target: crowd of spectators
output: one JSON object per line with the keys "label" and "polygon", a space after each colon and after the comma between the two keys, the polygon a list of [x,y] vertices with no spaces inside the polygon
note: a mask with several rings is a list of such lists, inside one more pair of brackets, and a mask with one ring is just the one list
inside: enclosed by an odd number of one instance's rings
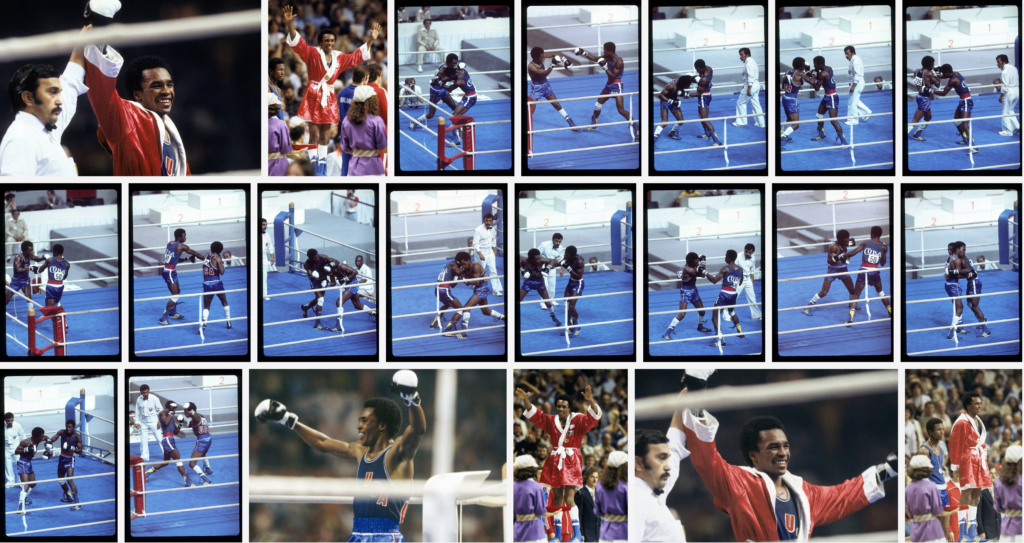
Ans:
{"label": "crowd of spectators", "polygon": [[1008,446],[1021,443],[1021,408],[1022,370],[908,370],[906,384],[905,431],[906,454],[911,457],[927,439],[926,426],[929,420],[935,418],[942,421],[946,439],[939,445],[945,449],[954,422],[964,410],[961,398],[966,392],[978,392],[982,397],[982,409],[979,415],[987,430],[986,442],[989,466],[994,466],[998,464]]}

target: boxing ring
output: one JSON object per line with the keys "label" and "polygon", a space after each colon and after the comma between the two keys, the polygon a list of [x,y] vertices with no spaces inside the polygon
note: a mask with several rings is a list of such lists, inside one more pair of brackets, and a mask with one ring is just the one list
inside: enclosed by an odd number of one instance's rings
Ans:
{"label": "boxing ring", "polygon": [[[67,285],[97,281],[119,281],[119,275],[64,281],[65,287],[58,309],[46,310],[52,314],[43,319],[55,324],[59,321],[66,323],[68,328],[62,332],[55,326],[49,332],[56,340],[43,334],[29,319],[30,308],[38,308],[43,312],[44,305],[10,288],[10,276],[6,280],[5,289],[14,294],[6,311],[6,354],[11,357],[30,356],[92,356],[117,355],[120,351],[120,296],[118,286],[83,289],[76,287],[69,289]],[[31,282],[30,293],[45,295],[47,274],[43,270]],[[119,233],[102,235],[33,240],[35,244],[119,236]],[[119,256],[93,259],[67,260],[72,265],[98,262],[117,261]],[[88,327],[83,319],[66,320],[67,316],[90,314]],[[45,347],[36,349],[34,345],[38,336],[47,342]],[[66,302],[71,302],[72,312],[65,306]],[[26,335],[22,336],[19,329],[25,329]],[[69,350],[68,345],[77,345]],[[73,335],[74,341],[67,341]]]}
{"label": "boxing ring", "polygon": [[[790,411],[817,412],[811,404],[846,399],[864,398],[869,401],[877,401],[881,395],[889,395],[895,403],[899,382],[898,370],[861,371],[845,374],[739,386],[720,385],[684,394],[674,393],[640,397],[639,391],[632,411],[637,428],[649,427],[652,421],[668,421],[677,412],[700,408],[725,419],[721,414],[734,411],[755,410],[761,415],[774,415],[782,411],[771,409],[778,406],[790,406]],[[813,537],[815,541],[890,542],[899,539],[900,534],[894,530]],[[813,440],[802,425],[794,425],[782,415],[777,415],[787,427],[787,434],[792,442]],[[815,527],[815,533],[855,528],[849,521],[827,527]],[[681,467],[686,477],[698,482],[696,471],[684,460]],[[740,427],[730,426],[732,442],[736,443]],[[807,464],[815,464],[818,472],[824,469],[819,462],[800,456]],[[820,450],[810,450],[808,456],[823,457]],[[720,383],[721,372],[711,376],[711,380]],[[723,451],[723,438],[719,437],[718,450]],[[643,379],[642,371],[637,371],[638,381]],[[724,424],[718,431],[718,436],[723,436]],[[856,475],[856,469],[849,472],[851,477]],[[894,487],[888,487],[892,494],[896,494]],[[708,490],[707,501],[713,500]],[[883,446],[871,446],[883,451]],[[828,409],[843,408],[824,406]],[[894,510],[892,515],[895,521],[896,515]]]}
{"label": "boxing ring", "polygon": [[[673,127],[654,140],[654,160],[653,167],[657,171],[741,169],[745,171],[767,169],[767,150],[766,129],[749,125],[763,117],[760,122],[766,123],[766,113],[757,114],[729,115],[734,111],[733,94],[717,95],[718,101],[712,100],[707,119],[701,119],[696,111],[697,101],[688,102],[690,91],[696,91],[696,81],[682,93],[680,108],[694,106],[693,117],[682,120],[660,121],[661,103],[656,99],[661,91],[653,92],[651,117],[653,126]],[[668,142],[668,133],[677,127],[690,129],[690,133],[680,133],[681,139],[686,142],[686,136],[702,138],[702,134],[695,135],[699,127],[687,127],[686,124],[708,122],[714,125],[716,121],[721,121],[722,135],[722,146],[714,146],[711,139],[707,139],[704,146],[687,146]],[[652,54],[681,51],[691,52],[691,64],[697,60],[697,51],[737,49],[744,47],[764,48],[764,42],[716,47],[680,47],[653,49]],[[763,84],[757,81],[753,86],[751,99],[760,102],[762,111],[766,111],[760,95]],[[733,125],[733,144],[728,144],[729,124],[743,118],[750,128]],[[691,74],[692,70],[657,72],[652,76],[670,76],[677,78],[682,75]],[[743,70],[743,65],[712,67],[716,76],[722,71]],[[711,90],[716,91],[728,88],[747,88],[744,84],[715,84]],[[720,159],[718,152],[694,155],[680,154],[704,150],[719,150],[723,153]],[[746,147],[733,153],[736,164],[729,160],[729,147]],[[765,63],[759,63],[758,67],[764,67]]]}
{"label": "boxing ring", "polygon": [[[310,281],[303,266],[307,250],[298,248],[300,236],[308,235],[318,239],[324,248],[330,249],[329,243],[365,254],[364,260],[376,261],[376,253],[346,244],[294,224],[295,210],[294,203],[289,203],[289,212],[279,212],[274,219],[275,265],[287,269],[286,273],[266,274],[268,292],[262,299],[264,320],[261,324],[263,331],[261,347],[266,357],[294,356],[290,350],[280,348],[304,344],[315,344],[318,356],[328,355],[371,356],[377,354],[377,296],[359,296],[365,309],[343,308],[341,329],[337,329],[338,309],[333,302],[340,300],[344,291],[355,287],[355,283],[333,286],[325,279],[321,281],[321,288],[310,289]],[[324,305],[318,318],[313,307],[297,318],[266,322],[269,315],[293,316],[301,313],[301,305],[309,302],[316,292],[323,292]],[[373,276],[357,275],[359,287],[378,285]],[[326,330],[315,329],[312,324],[319,319]],[[335,339],[349,339],[345,342],[331,341],[327,343],[321,342]],[[328,293],[333,294],[328,304]],[[351,317],[346,323],[344,316]],[[355,266],[344,261],[344,265]]]}
{"label": "boxing ring", "polygon": [[[129,491],[130,533],[136,537],[150,537],[164,535],[171,531],[184,537],[223,536],[240,535],[241,495],[238,478],[240,473],[239,436],[241,422],[237,418],[241,405],[217,405],[217,391],[231,391],[233,401],[237,394],[238,384],[222,384],[161,388],[150,389],[150,393],[160,400],[168,399],[169,393],[180,400],[179,406],[184,405],[187,399],[198,398],[209,407],[197,407],[197,411],[207,419],[213,440],[207,456],[195,459],[197,467],[204,469],[203,459],[212,460],[208,475],[215,478],[212,484],[198,485],[195,473],[187,466],[197,440],[189,428],[181,428],[187,437],[175,437],[175,442],[181,460],[147,461],[141,457],[143,447],[147,448],[148,456],[159,459],[163,457],[162,445],[155,440],[144,443],[132,441],[129,445],[131,487]],[[182,486],[181,476],[173,464],[182,463],[190,479],[190,486]],[[144,472],[151,466],[166,465],[163,469],[147,476]],[[129,400],[135,400],[140,392],[137,387],[129,392]],[[224,411],[237,413],[235,418],[217,414]],[[232,428],[223,434],[214,429]]]}
{"label": "boxing ring", "polygon": [[[1009,141],[999,135],[1002,118],[1013,116],[1019,117],[1020,106],[1018,102],[1017,114],[1003,115],[997,91],[993,94],[978,94],[975,98],[971,118],[967,119],[972,139],[969,147],[973,150],[989,148],[981,153],[968,153],[966,145],[956,145],[957,137],[943,129],[950,128],[957,134],[959,129],[952,127],[939,127],[943,133],[942,140],[930,137],[927,130],[921,134],[925,141],[907,140],[907,169],[914,171],[1017,169],[1021,164],[1021,157],[1019,133]],[[912,123],[916,109],[915,100],[918,92],[906,92],[907,104],[907,126],[912,135],[916,126],[959,123],[963,120],[952,118],[959,104],[959,100],[955,93],[942,97],[932,95],[931,101],[932,121]],[[961,52],[992,50],[993,56],[1000,51],[1011,54],[1013,42],[980,46],[907,50],[908,65],[914,66],[914,70],[907,73],[907,85],[910,89],[915,72],[920,66],[920,54],[934,55],[936,69],[943,64],[942,55],[946,53],[949,64],[949,55]],[[998,70],[997,66],[956,69],[961,73]],[[994,89],[999,85],[991,84],[976,85],[969,84],[972,94],[979,89]],[[962,155],[920,156],[961,150]],[[974,128],[981,128],[977,134]]]}
{"label": "boxing ring", "polygon": [[[712,318],[720,287],[716,285],[701,285],[697,290],[704,308],[689,307],[684,310],[679,310],[682,271],[677,271],[677,279],[647,281],[648,285],[665,284],[675,284],[676,288],[672,290],[648,290],[647,337],[650,356],[754,355],[763,353],[759,335],[763,334],[763,318],[758,320],[741,318],[742,334],[735,332],[735,326],[730,319],[724,317],[725,311],[720,311],[718,325],[719,333],[713,334],[698,332],[696,336],[667,340],[663,339],[665,320],[671,320],[667,316],[683,313],[691,318],[682,320],[675,328],[691,336],[692,325],[697,323],[695,312],[704,311],[709,320],[705,326],[713,329]],[[751,303],[738,303],[729,307],[736,314],[738,309],[755,306],[761,309],[763,302]],[[755,298],[763,300],[762,281],[753,280]],[[684,263],[685,259],[646,262],[648,266],[672,263]],[[689,237],[656,238],[654,240],[672,239],[687,242],[684,253],[689,253]],[[724,262],[725,255],[706,258],[708,262]],[[713,344],[726,338],[734,338],[725,342],[725,347]],[[737,294],[737,301],[745,300],[742,289]],[[748,336],[752,336],[750,341],[742,341]],[[761,252],[754,252],[754,257],[760,256]],[[745,234],[762,234],[758,231]],[[740,233],[727,235],[744,235]]]}
{"label": "boxing ring", "polygon": [[[955,304],[952,311],[936,309],[935,302],[953,301],[945,292],[944,266],[925,267],[904,270],[908,273],[928,271],[941,272],[938,276],[916,279],[909,278],[905,281],[906,315],[904,320],[906,351],[908,356],[948,356],[954,352],[958,357],[977,356],[1017,355],[1021,353],[1019,316],[1020,310],[1019,239],[1019,205],[1013,209],[1004,211],[997,222],[971,223],[948,226],[905,228],[906,232],[917,231],[920,235],[923,248],[925,231],[996,224],[998,228],[998,243],[968,245],[970,249],[986,246],[999,246],[999,264],[1011,267],[1007,269],[985,270],[977,266],[979,287],[975,286],[977,295],[954,297],[963,300],[962,321],[952,339],[945,340],[952,326],[951,320],[955,313]],[[978,298],[978,305],[986,319],[985,325],[991,325],[991,336],[981,337],[980,323],[967,304],[967,298]],[[949,252],[946,247],[905,251],[909,253]],[[965,284],[961,291],[967,292]],[[970,283],[976,280],[965,280]]]}
{"label": "boxing ring", "polygon": [[[609,247],[611,251],[611,261],[588,262],[583,278],[585,294],[573,297],[558,297],[558,292],[548,291],[549,299],[529,296],[519,302],[519,349],[523,357],[564,353],[574,356],[614,356],[631,355],[635,353],[634,314],[635,300],[633,247],[635,243],[631,202],[627,204],[627,210],[614,212],[610,220],[610,242],[576,246],[579,255],[585,258],[586,249]],[[528,304],[544,304],[549,301],[556,303],[556,315],[560,315],[561,325],[552,326],[550,315],[543,305],[539,306],[541,312],[530,310]],[[585,224],[554,228],[520,228],[520,232],[532,232],[535,246],[537,231],[553,231],[570,232],[573,228],[593,226]],[[576,307],[583,321],[569,326],[569,300],[577,300]],[[592,271],[594,266],[623,266],[623,270]],[[530,250],[522,250],[519,258],[525,258]],[[595,224],[609,227],[608,222]],[[590,298],[602,298],[599,300],[586,300]],[[572,337],[573,328],[577,334]]]}
{"label": "boxing ring", "polygon": [[[620,94],[593,95],[594,90],[605,85],[608,79],[606,75],[577,75],[569,79],[548,80],[558,97],[557,101],[570,116],[580,120],[576,127],[565,126],[565,122],[545,100],[533,101],[527,93],[526,102],[528,123],[527,136],[527,152],[529,170],[561,169],[635,169],[640,167],[639,100],[639,72],[624,72],[621,78],[624,92]],[[599,121],[595,128],[589,130],[594,101],[600,98],[609,97],[604,106],[614,105],[616,96],[624,96],[624,106],[633,120],[604,122]],[[608,107],[601,117],[617,116],[618,112]],[[628,124],[636,125],[636,137],[630,136]],[[536,133],[547,135],[535,138]],[[544,113],[537,117],[538,110]],[[638,103],[634,109],[634,100]]]}
{"label": "boxing ring", "polygon": [[[799,121],[788,121],[780,102],[778,122],[783,130],[789,125],[804,125],[807,131],[795,131],[789,135],[794,141],[780,143],[781,154],[780,167],[783,171],[852,170],[857,169],[890,170],[894,168],[894,116],[893,92],[884,90],[861,93],[859,101],[874,113],[865,115],[844,116],[843,111],[849,108],[849,81],[836,82],[836,90],[845,89],[845,93],[840,93],[840,102],[836,117],[830,117],[827,108],[823,119],[815,118],[822,97],[797,100],[797,111],[804,110]],[[843,54],[845,46],[828,47],[801,47],[780,49],[779,54],[805,50],[818,56],[828,51]],[[865,69],[889,66],[890,76],[881,82],[865,81],[859,85],[870,90],[872,85],[894,85],[891,62],[864,64]],[[832,119],[841,123],[848,145],[841,145],[834,129],[831,125]],[[855,44],[860,51],[875,47],[892,47],[891,41]],[[841,74],[845,59],[825,56],[828,64]],[[822,122],[826,140],[809,141],[817,135],[818,122]],[[798,93],[817,92],[824,94],[824,89],[815,92],[812,86],[804,85]],[[848,124],[852,119],[859,119],[859,125]],[[810,67],[813,61],[809,58],[805,61]],[[815,156],[804,153],[821,152]],[[780,71],[778,77],[784,76],[786,72]]]}
{"label": "boxing ring", "polygon": [[[44,537],[113,536],[116,532],[116,511],[114,503],[116,490],[115,469],[116,452],[114,443],[92,434],[101,433],[112,440],[117,431],[115,422],[83,410],[86,400],[86,389],[81,389],[80,395],[69,399],[64,409],[52,409],[37,411],[14,413],[15,417],[40,417],[46,415],[63,415],[59,422],[76,419],[76,430],[83,442],[83,453],[75,458],[74,476],[66,479],[75,482],[80,496],[86,496],[85,501],[55,505],[63,495],[57,478],[48,478],[44,471],[56,475],[59,452],[59,443],[54,449],[56,454],[49,460],[42,460],[42,452],[38,451],[39,457],[32,460],[37,479],[31,497],[34,503],[26,505],[27,516],[18,512],[19,492],[6,492],[7,489],[21,487],[21,483],[5,484],[6,535],[10,537],[43,533]],[[46,436],[52,436],[65,426],[50,420],[48,426],[43,426]],[[90,421],[94,426],[101,423],[111,425],[108,430],[89,432]],[[66,511],[76,506],[82,507],[69,515]]]}
{"label": "boxing ring", "polygon": [[[413,97],[419,100],[417,104],[396,109],[402,117],[399,123],[399,134],[414,145],[399,149],[399,168],[403,171],[458,170],[508,170],[512,168],[511,130],[512,102],[506,93],[512,92],[512,88],[479,89],[473,94],[478,97],[477,103],[462,115],[452,119],[453,124],[446,126],[445,117],[451,114],[450,109],[446,115],[440,107],[448,107],[441,101],[434,105],[435,115],[442,113],[436,122],[436,131],[431,129],[429,125],[434,123],[434,118],[428,119],[426,124],[420,122],[408,111],[428,111],[432,108],[429,98],[402,83],[403,98]],[[506,46],[502,47],[471,48],[446,50],[438,53],[442,58],[449,53],[459,53],[511,49]],[[511,72],[511,68],[505,70],[467,71],[468,76],[480,75],[489,76],[502,73],[507,80]],[[461,149],[445,136],[458,128],[463,133]],[[429,80],[433,78],[432,74],[402,76],[403,81],[408,78]],[[450,96],[457,105],[466,94],[460,89]],[[431,55],[435,53],[401,52],[398,55]],[[477,129],[477,126],[505,124],[509,126]],[[451,147],[458,151],[452,156],[446,156],[446,147]],[[497,94],[498,98],[490,98],[489,94]]]}

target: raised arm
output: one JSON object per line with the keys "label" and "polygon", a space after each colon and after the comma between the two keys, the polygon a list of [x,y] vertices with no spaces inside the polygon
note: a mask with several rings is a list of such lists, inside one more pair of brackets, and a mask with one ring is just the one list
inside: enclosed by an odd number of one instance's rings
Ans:
{"label": "raised arm", "polygon": [[421,400],[417,390],[418,384],[418,379],[415,373],[410,370],[401,370],[394,375],[391,387],[407,405],[410,423],[402,434],[396,440],[395,449],[399,456],[396,460],[404,460],[413,459],[426,432],[426,424],[425,415],[421,405]]}
{"label": "raised arm", "polygon": [[282,16],[286,27],[288,31],[287,33],[292,42],[298,35],[297,31],[293,24],[294,21],[297,16],[292,6],[289,5],[284,7]]}
{"label": "raised arm", "polygon": [[259,422],[264,423],[269,421],[276,422],[292,430],[306,443],[317,451],[343,457],[357,457],[362,452],[362,448],[356,445],[336,440],[308,426],[298,422],[298,415],[288,412],[285,405],[275,400],[265,399],[256,408],[254,414]]}
{"label": "raised arm", "polygon": [[188,254],[197,258],[202,259],[205,257],[203,255],[184,244],[179,243],[178,247],[179,251],[179,254]]}
{"label": "raised arm", "polygon": [[594,399],[591,385],[587,385],[582,395],[587,402],[588,409],[592,408],[595,412],[600,412],[600,407]]}
{"label": "raised arm", "polygon": [[515,396],[519,399],[524,402],[525,411],[530,411],[533,409],[533,405],[529,399],[529,393],[521,388],[517,387],[515,391]]}

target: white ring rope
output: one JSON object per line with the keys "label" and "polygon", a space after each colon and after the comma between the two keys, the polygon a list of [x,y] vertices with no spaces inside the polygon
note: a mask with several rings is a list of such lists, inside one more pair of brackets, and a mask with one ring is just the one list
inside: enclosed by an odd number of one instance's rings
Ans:
{"label": "white ring rope", "polygon": [[[81,506],[102,503],[112,502],[117,501],[114,499],[108,499],[104,500],[101,500],[85,502],[75,502],[73,506]],[[27,508],[24,510],[30,512],[35,512],[47,510],[68,508],[68,505],[63,505],[59,506],[55,506],[29,509]],[[11,511],[4,514],[7,515],[11,515],[20,514],[20,511]],[[68,479],[72,481],[78,477],[69,477]]]}
{"label": "white ring rope", "polygon": [[732,386],[722,386],[682,395],[668,394],[645,398],[636,400],[632,415],[639,420],[647,420],[670,417],[679,410],[698,407],[710,410],[734,410],[830,400],[875,394],[896,393],[898,385],[898,371],[881,371],[857,372],[849,374],[781,383],[774,383],[736,387]]}
{"label": "white ring rope", "polygon": [[[149,391],[152,393],[184,390],[191,390],[200,389],[205,390],[209,389],[230,388],[237,388],[238,384],[226,384],[222,385],[195,386],[163,389],[153,389]],[[141,394],[141,391],[130,391],[129,394]]]}
{"label": "white ring rope", "polygon": [[350,289],[358,286],[360,287],[364,285],[376,285],[376,282],[367,282],[363,283],[352,283],[344,285],[340,285],[313,289],[267,295],[266,298],[275,297],[288,296],[292,295],[309,293],[314,292],[324,292],[334,290]]}
{"label": "white ring rope", "polygon": [[825,326],[810,328],[799,329],[795,330],[778,332],[777,335],[781,335],[795,333],[842,327],[857,326],[855,325],[873,324],[893,320],[890,318],[882,318],[884,319],[879,319],[867,321],[860,321],[856,322]]}
{"label": "white ring rope", "polygon": [[308,343],[332,339],[342,338],[377,332],[377,329],[372,330],[350,333],[344,333],[321,338],[317,338],[284,343],[269,345],[265,345],[263,349]]}
{"label": "white ring rope", "polygon": [[[258,495],[279,497],[288,496],[306,496],[312,487],[322,495],[334,497],[379,497],[380,489],[373,486],[367,486],[362,479],[336,479],[317,477],[251,476],[249,480],[250,495]],[[483,496],[506,497],[505,485],[482,486],[478,483],[470,482],[444,488],[443,493],[459,496]],[[428,491],[425,480],[391,480],[386,487],[390,496],[402,496],[406,497],[421,496],[434,493]],[[494,481],[483,481],[488,484]]]}
{"label": "white ring rope", "polygon": [[806,228],[812,228],[828,226],[851,224],[880,221],[888,221],[888,217],[877,218],[857,220],[850,221],[836,222],[793,227],[779,228],[775,228],[775,232],[801,229]]}
{"label": "white ring rope", "polygon": [[137,328],[132,329],[134,332],[177,327],[189,326],[194,327],[203,324],[210,324],[224,322],[228,322],[231,320],[248,320],[247,315],[242,317],[236,317],[233,319],[226,319],[210,320],[199,323],[190,322],[190,323],[157,326],[153,327]]}
{"label": "white ring rope", "polygon": [[778,204],[774,207],[785,207],[809,205],[819,204],[830,205],[834,205],[850,203],[858,203],[867,202],[886,201],[890,200],[888,196],[877,196],[873,197],[869,197],[853,199],[831,200],[827,200],[804,202],[782,204]]}
{"label": "white ring rope", "polygon": [[828,147],[804,149],[788,151],[782,151],[782,154],[793,154],[797,153],[821,151],[828,150],[845,149],[891,143],[895,140],[884,140],[880,141],[863,143],[851,143],[847,145],[832,146]]}
{"label": "white ring rope", "polygon": [[232,217],[230,218],[205,220],[197,221],[171,222],[166,223],[136,224],[132,225],[133,228],[146,227],[180,226],[185,225],[201,225],[222,224],[246,221],[248,217]]}
{"label": "white ring rope", "polygon": [[[812,308],[816,308],[837,305],[848,305],[852,303],[859,303],[866,300],[858,298],[857,300],[823,303],[819,303],[811,305],[802,306],[785,308],[776,310],[777,312],[798,310]],[[877,296],[871,300],[882,299],[891,299],[891,296],[887,295],[883,296]]]}
{"label": "white ring rope", "polygon": [[197,461],[205,459],[207,460],[211,459],[232,458],[240,457],[238,453],[234,454],[200,457],[189,459],[183,458],[175,460],[153,461],[149,461],[133,464],[133,467],[138,466],[147,466],[180,462],[189,462],[193,460]]}
{"label": "white ring rope", "polygon": [[115,424],[116,428],[116,423],[108,419],[103,418],[88,412],[80,409],[76,407],[74,410],[84,415],[89,416],[94,418],[111,424]]}
{"label": "white ring rope", "polygon": [[533,153],[529,156],[533,157],[545,155],[561,154],[563,153],[583,151],[590,151],[594,150],[629,146],[640,145],[640,142],[634,142],[630,143],[599,146],[586,148],[570,149],[537,153]]}
{"label": "white ring rope", "polygon": [[908,353],[908,356],[913,356],[917,355],[961,350],[966,349],[970,349],[988,347],[1007,344],[1020,343],[1020,339],[1016,340],[1013,340],[1001,342],[989,343],[984,344],[950,348],[925,351],[921,351],[910,353]]}
{"label": "white ring rope", "polygon": [[867,269],[862,269],[855,271],[842,272],[809,276],[777,280],[777,282],[786,282],[811,279],[820,278],[854,275],[862,273],[871,273],[883,271],[892,269],[889,267],[881,267],[883,268]]}
{"label": "white ring rope", "polygon": [[660,344],[664,344],[681,342],[707,340],[710,338],[716,340],[720,338],[730,337],[743,335],[744,336],[749,335],[762,334],[764,331],[751,331],[747,332],[726,334],[721,334],[710,336],[702,336],[690,338],[679,339],[650,342],[651,345]]}
{"label": "white ring rope", "polygon": [[[881,113],[864,115],[860,115],[837,117],[831,117],[819,119],[790,121],[783,121],[779,123],[780,125],[799,124],[803,123],[807,124],[812,123],[828,121],[832,121],[867,118],[868,117],[893,116],[893,112],[888,112],[886,113]],[[943,122],[942,120],[937,122]]]}
{"label": "white ring rope", "polygon": [[35,530],[13,533],[8,533],[5,535],[12,536],[24,535],[26,534],[43,532],[68,529],[101,524],[111,523],[116,522],[116,518],[112,520],[108,520],[96,522],[81,524],[59,527]]}
{"label": "white ring rope", "polygon": [[[214,292],[190,294],[182,294],[176,295],[180,298],[203,296],[207,296],[219,294],[224,294],[234,292],[241,292],[248,291],[248,288],[242,288],[240,289],[232,289]],[[137,299],[132,300],[133,303],[158,300],[165,301],[172,296],[169,292],[167,295],[157,297]]]}
{"label": "white ring rope", "polygon": [[733,308],[744,307],[761,306],[763,303],[758,302],[754,303],[737,304],[726,306],[708,306],[701,308],[692,308],[677,310],[653,312],[648,313],[649,316],[658,315],[662,315],[684,313],[698,311],[713,311],[717,308]]}
{"label": "white ring rope", "polygon": [[[132,491],[132,497],[158,493],[170,492],[175,491],[193,490],[205,488],[210,488],[226,486],[239,485],[241,482],[230,482],[226,483],[221,483],[191,487],[186,487],[149,491]],[[206,457],[198,457],[193,460],[200,460]],[[186,459],[182,459],[183,462]]]}
{"label": "white ring rope", "polygon": [[[214,342],[207,344],[189,345],[147,350],[140,351],[136,350],[135,353],[138,354],[167,351],[172,350],[192,348],[202,347],[247,341],[248,341],[248,337],[243,339],[240,339],[216,342]],[[195,324],[198,326],[199,322]]]}
{"label": "white ring rope", "polygon": [[931,299],[908,301],[904,303],[907,305],[912,304],[942,301],[948,301],[957,299],[972,298],[977,297],[998,295],[1007,294],[1020,293],[1019,288],[1018,290],[1002,291],[1000,292],[955,296],[944,298],[935,298]]}
{"label": "white ring rope", "polygon": [[575,347],[571,347],[559,349],[527,353],[523,353],[522,357],[559,352],[606,347],[610,346],[626,344],[634,344],[633,339],[628,341],[624,341],[594,345]]}
{"label": "white ring rope", "polygon": [[376,257],[375,253],[369,250],[351,246],[316,233],[300,226],[293,225],[284,221],[282,224],[287,227],[297,230],[299,230],[303,233],[311,235],[336,244],[345,247],[364,253],[371,256]]}
{"label": "white ring rope", "polygon": [[[152,516],[198,511],[232,507],[240,507],[240,503],[236,503],[234,504],[220,505],[195,508],[170,511],[153,513],[146,512],[137,515],[137,518],[144,518]],[[193,489],[203,487],[189,487]]]}
{"label": "white ring rope", "polygon": [[521,304],[544,303],[555,301],[574,300],[619,295],[634,294],[633,291],[621,291],[623,292],[606,293],[591,295],[584,295],[572,297],[551,298],[536,300],[526,300],[518,302]]}
{"label": "white ring rope", "polygon": [[[307,318],[302,318],[266,323],[261,324],[263,327],[299,322],[309,322],[315,319],[329,319],[337,315],[335,314],[322,314],[318,316]],[[356,314],[365,313],[375,311],[375,309],[362,309],[364,310],[350,311],[346,311],[343,316],[348,316]]]}
{"label": "white ring rope", "polygon": [[520,334],[530,333],[545,332],[560,329],[569,330],[567,329],[589,326],[594,326],[603,325],[626,322],[632,322],[635,320],[631,318],[627,319],[623,319],[591,323],[575,324],[558,327],[534,329],[530,330],[522,330]]}
{"label": "white ring rope", "polygon": [[[68,478],[55,478],[53,479],[48,479],[25,482],[11,483],[6,483],[5,488],[19,487],[27,484],[31,484],[33,485],[41,483],[60,482]],[[72,478],[73,480],[116,475],[116,472],[112,472],[106,473],[87,475],[77,475]]]}
{"label": "white ring rope", "polygon": [[[750,142],[730,144],[726,144],[714,146],[699,147],[684,149],[661,151],[657,151],[653,154],[658,155],[672,154],[686,152],[709,150],[727,150],[727,148],[754,145],[766,145],[768,141],[759,141],[757,142]],[[745,165],[737,167],[749,167],[753,165]]]}
{"label": "white ring rope", "polygon": [[[211,245],[215,241],[220,241],[224,243],[241,242],[248,241],[244,238],[242,239],[216,240],[209,242],[190,242],[188,246],[196,246],[198,247]],[[166,250],[166,244],[165,246],[149,247],[132,249],[132,252],[147,251],[162,250]]]}
{"label": "white ring rope", "polygon": [[460,312],[468,311],[472,309],[488,308],[493,307],[504,307],[505,304],[501,303],[494,303],[496,304],[476,305],[469,307],[455,308],[433,311],[399,315],[395,315],[390,318],[394,319],[421,316],[435,315],[439,313]]}
{"label": "white ring rope", "polygon": [[[920,329],[908,330],[904,333],[914,333],[927,331],[944,330],[948,330],[954,326],[950,325],[947,325],[945,326],[933,327]],[[1004,319],[992,321],[986,320],[983,324],[987,325],[996,323],[1015,322],[1021,320],[1018,318],[1014,318],[1010,319]],[[958,327],[963,325],[958,325]],[[981,323],[977,323],[980,325]]]}
{"label": "white ring rope", "polygon": [[429,286],[435,286],[458,283],[463,283],[488,279],[504,278],[506,275],[497,275],[493,276],[488,276],[477,278],[458,280],[460,279],[454,279],[450,281],[410,285],[392,287],[391,290],[408,289]]}

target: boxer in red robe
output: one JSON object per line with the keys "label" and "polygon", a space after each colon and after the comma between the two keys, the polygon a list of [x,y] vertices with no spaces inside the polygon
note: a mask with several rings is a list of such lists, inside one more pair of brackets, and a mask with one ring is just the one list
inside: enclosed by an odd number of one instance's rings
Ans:
{"label": "boxer in red robe", "polygon": [[689,458],[700,477],[714,497],[715,507],[728,514],[737,541],[774,541],[791,540],[808,541],[815,527],[841,520],[885,496],[882,482],[898,476],[898,462],[896,453],[889,454],[885,462],[868,468],[856,477],[834,486],[814,485],[789,472],[790,446],[781,422],[773,417],[756,417],[745,423],[740,440],[748,466],[734,466],[725,461],[717,450],[715,439],[720,423],[703,409],[684,409],[682,413],[686,447],[691,453]]}
{"label": "boxer in red robe", "polygon": [[337,37],[333,29],[325,28],[319,32],[317,39],[319,44],[318,48],[309,47],[293,25],[297,15],[292,6],[284,6],[283,17],[288,29],[287,43],[306,65],[309,82],[300,105],[297,116],[309,123],[309,142],[317,145],[317,154],[313,163],[318,176],[326,176],[327,156],[331,125],[336,125],[340,123],[337,99],[334,92],[334,84],[340,74],[371,58],[369,50],[369,43],[376,40],[381,30],[379,23],[373,22],[370,39],[351,54],[343,55],[333,49]]}
{"label": "boxer in red robe", "polygon": [[961,504],[967,506],[966,516],[963,510],[959,511],[960,532],[965,535],[968,541],[974,541],[977,534],[977,511],[981,496],[981,489],[993,486],[987,464],[986,439],[986,429],[979,416],[982,406],[981,396],[975,392],[969,392],[961,396],[965,412],[961,414],[953,424],[949,444],[949,451],[951,479],[961,490]]}
{"label": "boxer in red robe", "polygon": [[125,100],[118,95],[116,88],[117,77],[125,61],[113,47],[107,46],[104,53],[95,45],[87,45],[84,51],[86,59],[86,84],[89,88],[88,97],[99,123],[98,134],[100,142],[113,156],[113,172],[115,176],[179,176],[190,175],[186,154],[182,139],[169,115],[174,101],[175,91],[170,69],[166,62],[158,57],[146,56],[135,59],[126,69],[126,88],[132,100]]}
{"label": "boxer in red robe", "polygon": [[600,406],[594,401],[592,387],[588,385],[582,395],[588,403],[587,413],[571,413],[572,398],[566,394],[559,394],[555,400],[556,415],[550,415],[542,412],[528,400],[529,393],[520,388],[516,388],[516,396],[523,401],[526,409],[523,416],[546,432],[552,440],[551,453],[546,461],[539,481],[542,485],[551,489],[548,510],[553,512],[561,511],[561,515],[554,516],[554,532],[561,539],[563,519],[567,512],[571,521],[573,536],[570,542],[582,542],[578,511],[574,502],[575,492],[583,486],[582,469],[583,460],[580,448],[586,433],[597,426],[601,420],[602,414]]}

